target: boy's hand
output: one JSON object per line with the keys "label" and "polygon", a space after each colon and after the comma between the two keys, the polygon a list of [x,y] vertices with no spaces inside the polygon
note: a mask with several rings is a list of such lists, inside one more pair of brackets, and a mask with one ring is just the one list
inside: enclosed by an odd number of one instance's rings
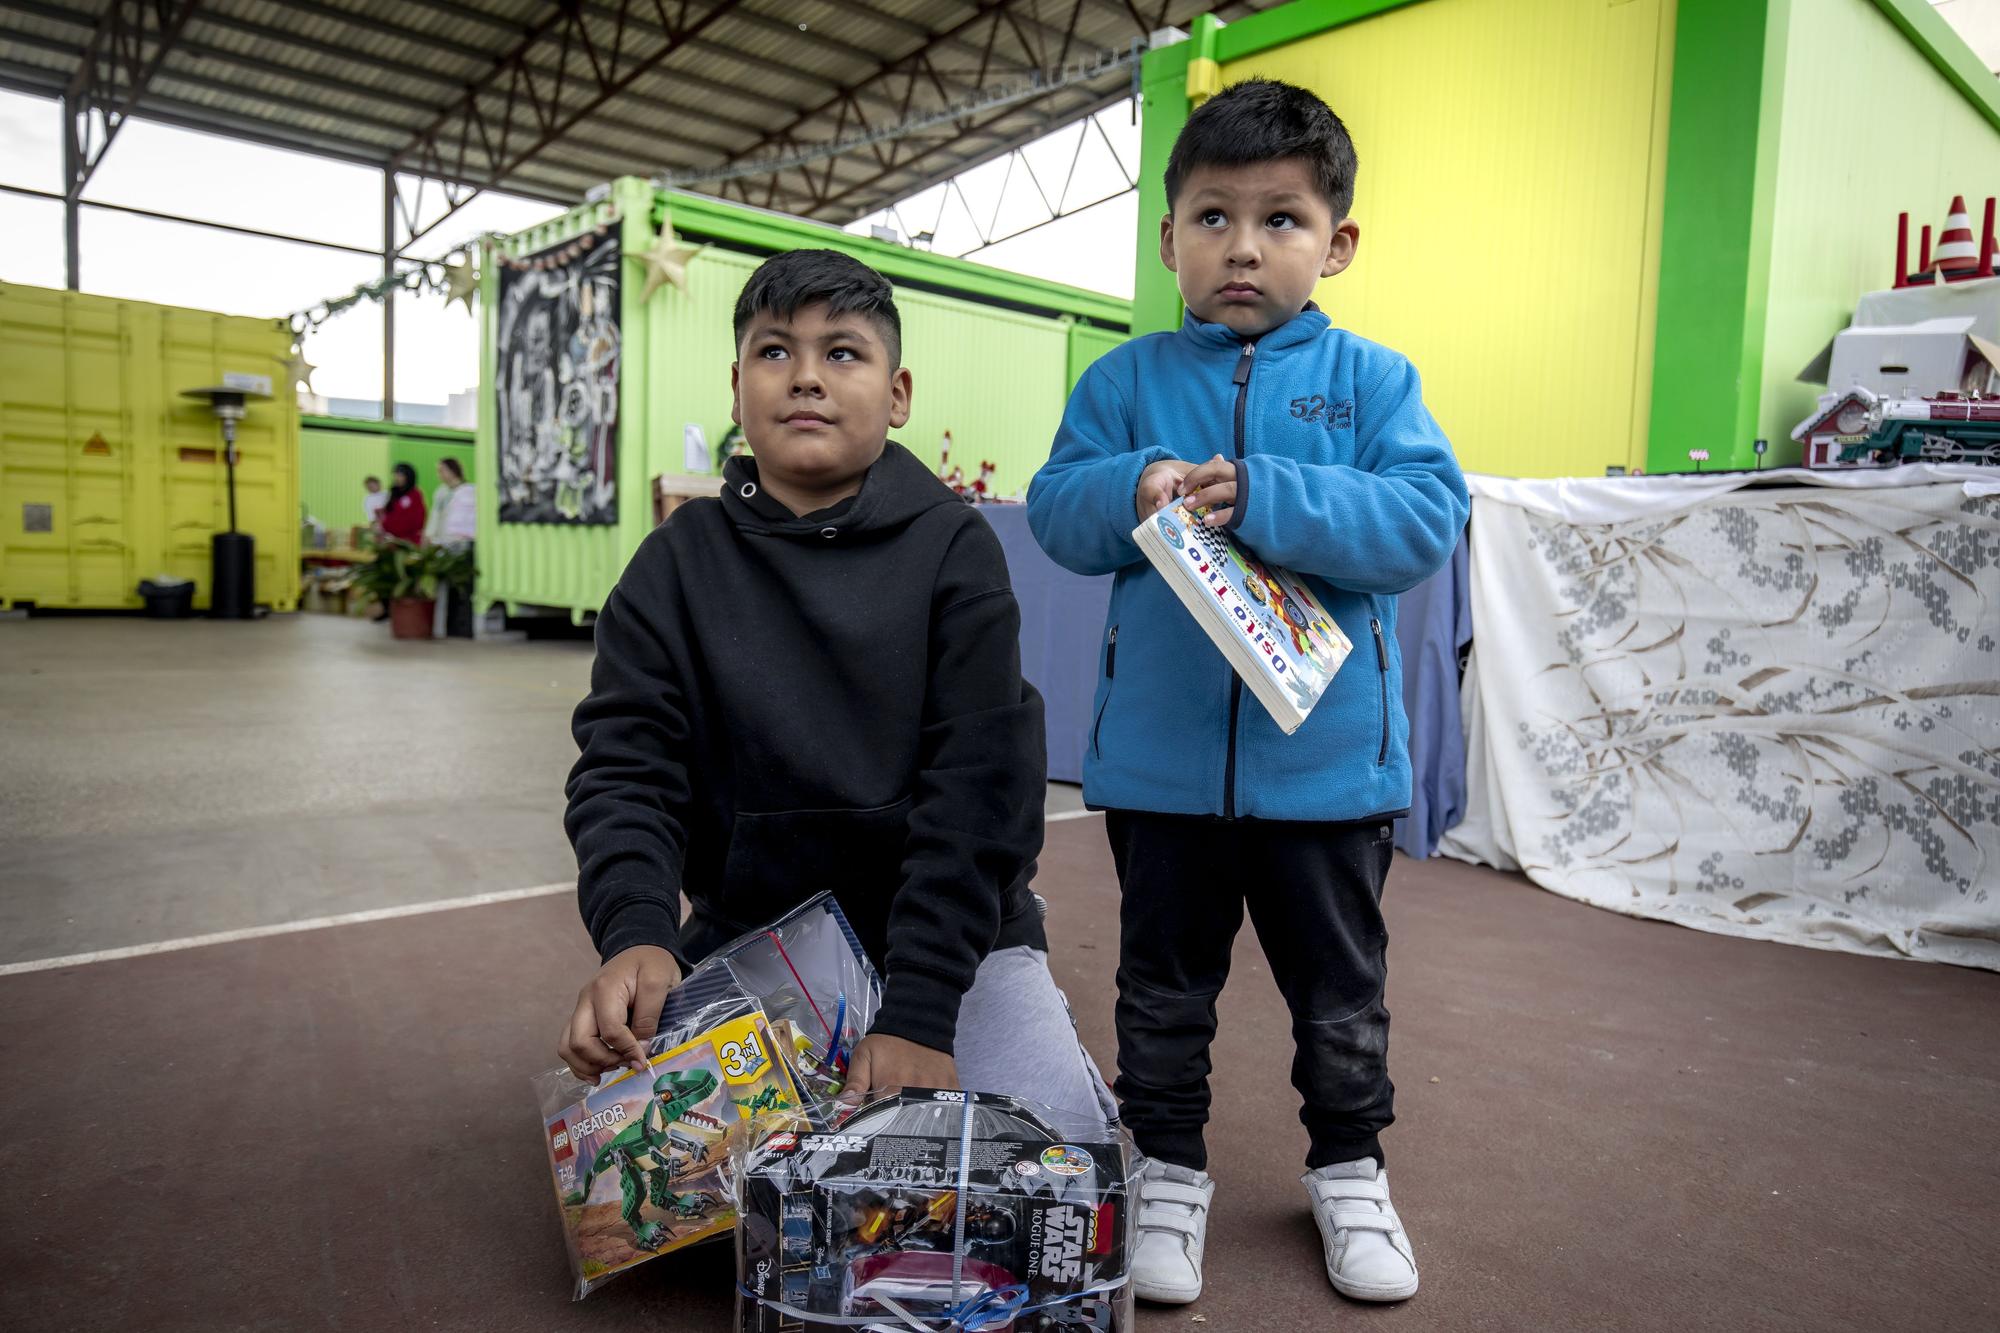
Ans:
{"label": "boy's hand", "polygon": [[1142,522],[1176,499],[1181,478],[1193,470],[1193,465],[1176,459],[1167,459],[1150,464],[1142,474],[1135,492],[1135,507],[1138,517]]}
{"label": "boy's hand", "polygon": [[907,1086],[950,1090],[960,1086],[953,1056],[899,1037],[885,1034],[871,1034],[861,1039],[851,1056],[847,1080],[839,1099],[853,1106]]}
{"label": "boy's hand", "polygon": [[646,1068],[646,1042],[655,1034],[666,995],[682,979],[677,962],[665,948],[642,945],[626,949],[607,960],[578,996],[575,1010],[559,1042],[558,1055],[578,1078],[587,1081],[623,1064],[643,1072]]}
{"label": "boy's hand", "polygon": [[1208,461],[1186,473],[1179,481],[1179,493],[1185,497],[1189,510],[1198,510],[1205,507],[1211,511],[1200,521],[1206,526],[1219,527],[1229,523],[1237,497],[1237,475],[1235,465],[1218,454]]}

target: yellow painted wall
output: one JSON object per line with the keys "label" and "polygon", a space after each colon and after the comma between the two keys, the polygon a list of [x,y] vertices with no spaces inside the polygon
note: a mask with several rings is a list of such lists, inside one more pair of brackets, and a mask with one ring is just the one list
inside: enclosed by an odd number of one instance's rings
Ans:
{"label": "yellow painted wall", "polygon": [[[1941,232],[1952,195],[1965,195],[1977,240],[1984,197],[2000,192],[2000,135],[1917,47],[1903,37],[1872,0],[1790,0],[1758,434],[1772,442],[1772,462],[1797,458],[1788,434],[1811,410],[1824,387],[1796,382],[1797,374],[1849,320],[1859,294],[1892,285],[1897,213],[1910,212],[1910,265],[1915,268],[1921,227]],[[1857,52],[1866,52],[1867,97],[1855,97],[1841,75],[1852,72]]]}
{"label": "yellow painted wall", "polygon": [[[0,603],[57,608],[139,608],[138,581],[164,573],[194,580],[196,607],[208,606],[211,535],[227,528],[227,493],[220,430],[206,403],[182,399],[183,389],[218,385],[229,372],[268,376],[281,387],[291,337],[281,321],[254,319],[0,283]],[[238,430],[238,527],[256,539],[255,600],[280,611],[296,608],[299,586],[298,415],[294,396],[283,388],[272,401],[253,403]]]}
{"label": "yellow painted wall", "polygon": [[1337,324],[1410,355],[1424,377],[1426,398],[1468,470],[1523,476],[1601,475],[1606,466],[1643,464],[1648,411],[1675,0],[1425,0],[1224,66],[1225,82],[1265,75],[1310,87],[1327,100],[1355,137],[1360,163],[1354,213],[1362,234],[1357,259],[1347,273],[1322,284],[1316,298]]}

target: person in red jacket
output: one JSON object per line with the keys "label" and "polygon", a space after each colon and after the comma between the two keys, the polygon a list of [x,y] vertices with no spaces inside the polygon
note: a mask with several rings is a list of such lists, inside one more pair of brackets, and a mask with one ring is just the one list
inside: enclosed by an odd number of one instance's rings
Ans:
{"label": "person in red jacket", "polygon": [[[392,486],[386,502],[377,513],[373,524],[378,537],[398,540],[415,545],[421,545],[426,524],[426,502],[418,486],[414,468],[406,463],[397,463],[392,471]],[[371,618],[377,622],[388,620],[390,612],[387,604],[381,604]]]}
{"label": "person in red jacket", "polygon": [[393,470],[390,497],[380,516],[379,525],[384,535],[415,544],[421,543],[426,523],[426,503],[417,483],[415,470],[407,463],[397,463]]}

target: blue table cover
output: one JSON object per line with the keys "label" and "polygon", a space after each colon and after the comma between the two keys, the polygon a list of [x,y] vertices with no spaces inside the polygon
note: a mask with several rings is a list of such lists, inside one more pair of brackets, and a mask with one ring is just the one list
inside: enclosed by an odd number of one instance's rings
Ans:
{"label": "blue table cover", "polygon": [[1104,632],[1112,582],[1109,576],[1083,577],[1060,567],[1044,554],[1028,529],[1026,505],[991,504],[977,507],[1001,540],[1022,617],[1020,644],[1023,675],[1044,695],[1050,779],[1080,783],[1098,671],[1098,640]]}

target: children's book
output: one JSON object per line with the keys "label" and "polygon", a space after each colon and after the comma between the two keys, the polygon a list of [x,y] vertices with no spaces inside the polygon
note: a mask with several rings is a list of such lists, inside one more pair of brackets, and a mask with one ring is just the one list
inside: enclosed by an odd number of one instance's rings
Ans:
{"label": "children's book", "polygon": [[1285,733],[1293,733],[1302,725],[1351,651],[1353,645],[1302,578],[1281,567],[1267,565],[1228,532],[1202,525],[1180,501],[1141,523],[1131,536]]}

